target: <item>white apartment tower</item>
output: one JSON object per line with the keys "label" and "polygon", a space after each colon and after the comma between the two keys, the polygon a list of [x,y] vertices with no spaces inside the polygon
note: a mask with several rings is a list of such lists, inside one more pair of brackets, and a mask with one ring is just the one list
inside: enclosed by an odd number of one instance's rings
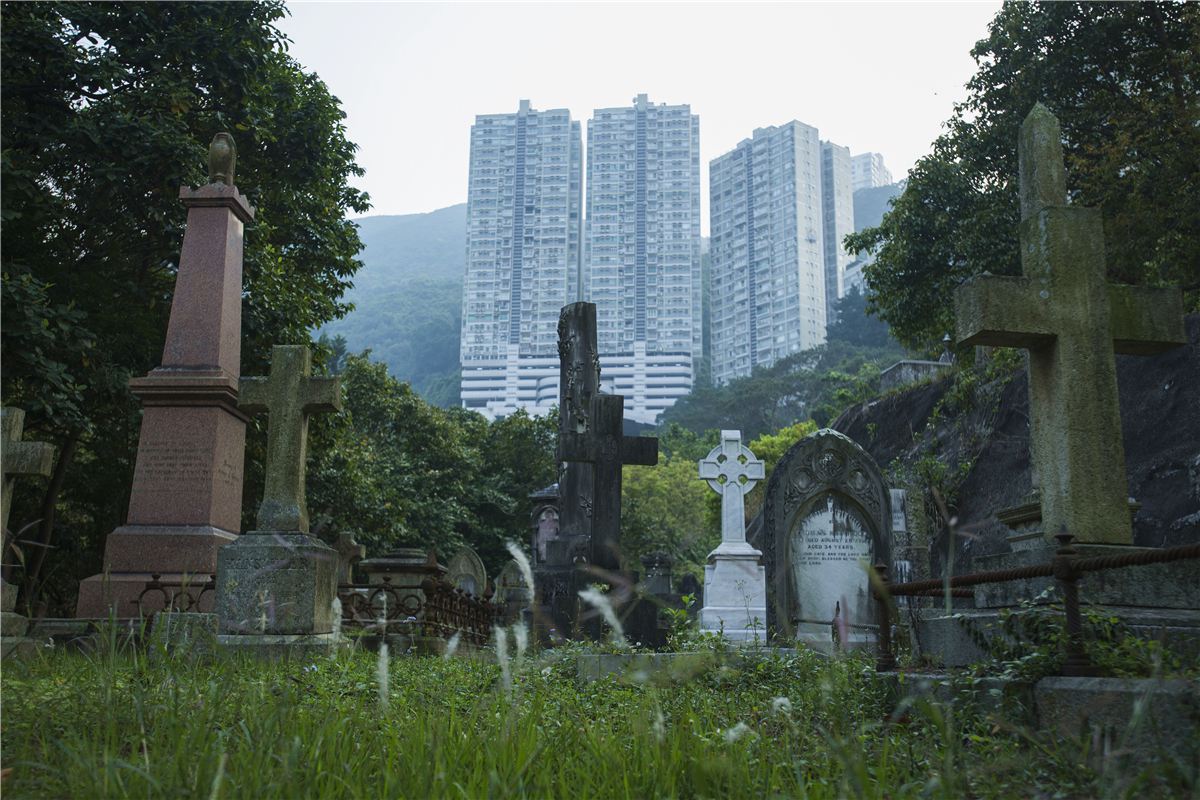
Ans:
{"label": "white apartment tower", "polygon": [[471,129],[464,292],[460,360],[462,369],[461,398],[463,406],[495,419],[522,408],[543,415],[558,403],[557,322],[562,305],[576,298],[580,240],[582,151],[580,125],[565,108],[537,112],[523,99],[516,113],[479,115]]}
{"label": "white apartment tower", "polygon": [[889,185],[893,183],[892,175],[884,165],[882,153],[863,153],[852,157],[851,162],[852,181],[853,191]]}
{"label": "white apartment tower", "polygon": [[826,287],[826,319],[833,322],[836,300],[845,294],[845,270],[853,260],[853,255],[845,250],[843,243],[844,237],[854,232],[854,222],[851,156],[848,148],[826,141],[821,143],[821,187],[823,211],[825,279]]}
{"label": "white apartment tower", "polygon": [[588,123],[585,299],[596,304],[603,389],[625,396],[625,417],[649,423],[692,388],[694,365],[702,350],[700,238],[699,122],[688,105],[661,105],[650,102],[643,93],[628,107],[597,109]]}
{"label": "white apartment tower", "polygon": [[787,355],[824,343],[826,324],[826,284],[821,145],[816,128],[795,121],[754,131],[752,137],[710,163],[711,340],[713,377],[719,384],[750,374],[755,366],[766,366]]}

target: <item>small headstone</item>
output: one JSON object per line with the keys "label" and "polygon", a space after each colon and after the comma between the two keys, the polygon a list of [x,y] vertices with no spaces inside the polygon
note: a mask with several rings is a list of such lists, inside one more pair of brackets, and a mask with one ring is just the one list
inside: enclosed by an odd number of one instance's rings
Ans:
{"label": "small headstone", "polygon": [[503,567],[496,580],[495,602],[501,606],[504,610],[503,614],[506,625],[521,619],[523,615],[524,610],[528,608],[533,599],[533,589],[527,585],[525,578],[519,565],[515,560],[510,560]]}
{"label": "small headstone", "polygon": [[343,584],[353,583],[353,571],[355,566],[366,557],[366,548],[355,540],[353,533],[343,532],[338,535],[334,548],[338,554],[338,583]]}
{"label": "small headstone", "polygon": [[707,632],[722,632],[726,638],[735,641],[765,641],[767,637],[766,574],[762,562],[762,553],[748,544],[745,538],[744,497],[765,476],[764,465],[741,441],[740,431],[722,430],[720,444],[699,462],[699,477],[708,481],[710,487],[722,496],[722,542],[709,556],[705,569],[704,604],[700,618],[700,629]]}
{"label": "small headstone", "polygon": [[310,534],[304,491],[308,418],[313,413],[339,410],[342,402],[338,378],[312,378],[310,350],[303,346],[275,346],[269,378],[244,378],[241,384],[242,406],[249,411],[265,411],[269,414],[264,496],[257,515],[257,530],[247,532],[219,552],[216,600],[221,645],[244,646],[274,653],[293,637],[299,636],[303,645],[319,647],[333,645],[333,604],[337,587],[338,553]]}
{"label": "small headstone", "polygon": [[482,597],[487,587],[487,574],[483,562],[475,551],[469,547],[463,547],[447,563],[447,578],[451,585],[455,587],[478,597]]}
{"label": "small headstone", "polygon": [[762,543],[768,583],[768,624],[781,638],[801,642],[828,652],[833,646],[833,626],[837,625],[841,647],[861,647],[874,640],[875,615],[867,570],[877,562],[891,564],[891,495],[876,464],[855,442],[837,431],[825,429],[806,437],[788,450],[771,476],[764,505]]}

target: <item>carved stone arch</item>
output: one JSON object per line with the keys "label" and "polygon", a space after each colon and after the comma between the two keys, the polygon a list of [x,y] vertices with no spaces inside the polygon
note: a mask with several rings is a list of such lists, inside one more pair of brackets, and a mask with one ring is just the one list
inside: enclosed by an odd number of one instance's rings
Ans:
{"label": "carved stone arch", "polygon": [[890,493],[882,473],[871,457],[852,439],[832,429],[821,429],[792,446],[775,467],[767,486],[762,515],[762,530],[756,546],[762,551],[767,580],[767,625],[771,635],[790,640],[795,635],[788,611],[795,601],[791,582],[788,578],[790,535],[798,522],[824,498],[832,494],[841,499],[861,517],[873,539],[874,560],[890,565]]}
{"label": "carved stone arch", "polygon": [[471,547],[462,547],[450,560],[447,565],[447,578],[451,584],[479,597],[483,596],[487,588],[487,576],[486,569],[479,555]]}

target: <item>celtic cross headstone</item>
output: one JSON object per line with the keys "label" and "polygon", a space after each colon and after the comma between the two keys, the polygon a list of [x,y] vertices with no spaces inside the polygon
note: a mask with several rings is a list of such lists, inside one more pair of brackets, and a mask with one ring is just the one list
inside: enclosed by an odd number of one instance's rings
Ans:
{"label": "celtic cross headstone", "polygon": [[698,463],[700,478],[722,497],[722,542],[710,555],[705,569],[704,604],[700,617],[701,630],[722,633],[732,641],[766,641],[766,573],[761,561],[762,553],[748,544],[745,537],[744,498],[765,475],[765,466],[741,441],[740,430],[722,430],[720,444]]}

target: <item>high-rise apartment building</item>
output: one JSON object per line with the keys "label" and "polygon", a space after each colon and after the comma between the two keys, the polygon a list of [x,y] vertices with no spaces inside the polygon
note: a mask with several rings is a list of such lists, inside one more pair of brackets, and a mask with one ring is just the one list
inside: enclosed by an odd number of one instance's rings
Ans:
{"label": "high-rise apartment building", "polygon": [[884,165],[882,153],[863,153],[852,157],[851,162],[852,182],[853,192],[862,189],[890,185],[893,181],[891,173]]}
{"label": "high-rise apartment building", "polygon": [[585,299],[595,303],[604,390],[625,396],[626,418],[652,423],[658,414],[690,391],[702,348],[700,234],[699,121],[688,105],[663,105],[650,102],[646,95],[638,95],[631,106],[596,110],[588,123]]}
{"label": "high-rise apartment building", "polygon": [[494,419],[522,408],[542,414],[558,403],[557,322],[562,305],[576,298],[580,243],[582,151],[580,125],[565,108],[538,112],[522,99],[516,113],[479,115],[471,129],[464,292],[460,360],[462,369],[461,398],[463,405]]}
{"label": "high-rise apartment building", "polygon": [[794,121],[782,125],[755,130],[752,137],[710,163],[711,346],[713,379],[719,383],[750,374],[755,366],[766,366],[787,355],[824,343],[826,324],[826,283],[821,143],[816,128]]}
{"label": "high-rise apartment building", "polygon": [[846,267],[853,261],[853,257],[843,246],[844,237],[854,232],[853,192],[851,174],[851,158],[849,149],[827,141],[821,143],[821,186],[823,213],[826,304],[826,316],[829,321],[833,320],[836,300],[845,293],[844,276]]}

